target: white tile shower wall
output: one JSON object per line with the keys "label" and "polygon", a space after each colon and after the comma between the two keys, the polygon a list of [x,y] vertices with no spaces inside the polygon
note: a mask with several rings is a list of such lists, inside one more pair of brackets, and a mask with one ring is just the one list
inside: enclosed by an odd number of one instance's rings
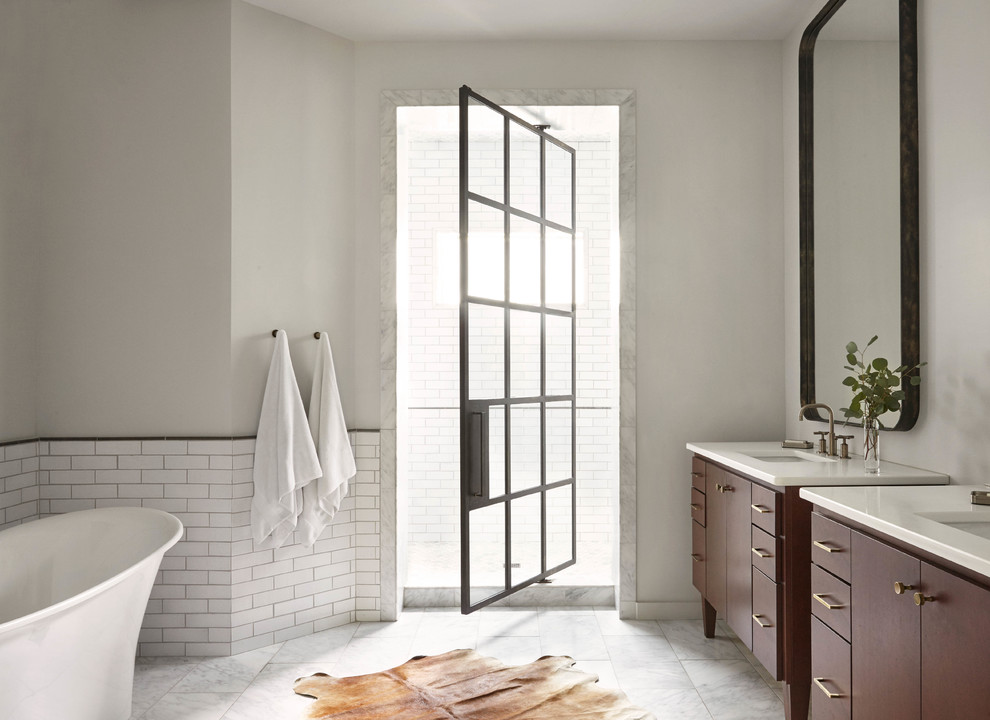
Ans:
{"label": "white tile shower wall", "polygon": [[[409,182],[408,255],[409,259],[408,468],[410,517],[408,538],[413,542],[454,542],[459,540],[458,333],[456,270],[456,254],[458,169],[456,136],[418,133],[409,137],[407,155]],[[576,139],[578,184],[577,220],[586,279],[579,279],[577,457],[580,480],[578,487],[578,538],[580,543],[611,543],[615,521],[614,488],[617,481],[615,420],[616,352],[610,319],[614,304],[611,276],[613,219],[610,175],[614,172],[614,151],[608,138]],[[492,333],[476,334],[471,372],[472,395],[480,398],[483,387],[501,396],[501,363],[485,363],[484,357],[502,357],[502,313],[496,310],[490,317],[472,317],[472,328],[488,327]],[[495,142],[484,148],[478,137],[472,143],[470,189],[502,199],[502,146]],[[539,210],[538,181],[539,149],[513,143],[513,204]],[[533,394],[539,394],[539,328],[520,338],[521,316],[514,327],[513,358],[530,346],[535,372],[525,372],[524,363],[514,364],[511,379],[516,391],[525,382],[535,383]],[[486,526],[481,516],[471,526],[475,540],[492,541],[501,535],[502,519],[493,515]],[[548,342],[563,350],[565,383],[569,383],[570,326],[557,334],[548,326]],[[514,478],[527,466],[539,473],[539,444],[527,460],[514,450]],[[538,438],[522,426],[538,423],[538,415],[513,418],[514,436]],[[494,212],[490,223],[501,246],[502,215]],[[551,170],[548,181],[566,185],[568,176]],[[524,516],[516,514],[512,525],[517,531],[526,532]],[[498,276],[496,284],[501,288],[501,274],[486,268],[485,277]],[[443,281],[440,273],[452,273],[453,283]],[[485,217],[486,209],[478,208],[474,218]],[[567,458],[570,450],[568,446],[558,448]],[[548,383],[557,376],[548,368]],[[554,352],[548,348],[548,362],[553,362]]]}
{"label": "white tile shower wall", "polygon": [[380,619],[380,433],[376,431],[350,432],[358,472],[337,516],[311,549],[294,542],[276,550],[255,548],[250,531],[254,439],[196,440],[46,440],[0,446],[0,484],[4,526],[37,517],[96,507],[121,506],[155,507],[177,515],[186,527],[182,540],[166,554],[156,579],[138,643],[141,656],[186,656],[227,655],[358,620]]}
{"label": "white tile shower wall", "polygon": [[38,449],[39,443],[35,440],[0,445],[0,530],[38,518],[39,506],[38,470],[39,466]]}

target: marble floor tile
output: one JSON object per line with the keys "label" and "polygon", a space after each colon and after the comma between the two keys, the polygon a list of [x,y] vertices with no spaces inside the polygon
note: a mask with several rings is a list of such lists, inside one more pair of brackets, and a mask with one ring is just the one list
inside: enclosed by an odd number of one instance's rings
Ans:
{"label": "marble floor tile", "polygon": [[620,689],[620,685],[617,679],[611,662],[599,660],[581,660],[575,662],[574,668],[583,672],[597,676],[599,685],[605,688],[616,689]]}
{"label": "marble floor tile", "polygon": [[508,665],[517,665],[526,664],[536,661],[543,655],[541,642],[539,637],[519,636],[497,636],[493,637],[478,637],[477,651],[482,654],[499,660]]}
{"label": "marble floor tile", "polygon": [[630,620],[620,619],[615,611],[596,611],[595,613],[602,635],[663,635],[662,630],[658,622],[653,620]]}
{"label": "marble floor tile", "polygon": [[338,677],[358,675],[383,671],[402,664],[412,658],[416,653],[411,652],[412,639],[408,638],[355,638],[351,640],[332,669],[327,669],[323,671]]}
{"label": "marble floor tile", "polygon": [[576,613],[541,613],[539,617],[540,637],[544,655],[566,655],[577,660],[609,660],[609,655],[594,612],[588,614]]}
{"label": "marble floor tile", "polygon": [[353,637],[414,637],[418,632],[423,614],[420,609],[410,609],[402,612],[398,619],[393,622],[361,622],[353,633]]}
{"label": "marble floor tile", "polygon": [[714,638],[705,638],[701,621],[686,620],[677,621],[660,621],[659,625],[680,660],[706,659],[716,660],[723,659],[742,659],[742,655],[731,636],[727,635],[723,629],[719,627]]}
{"label": "marble floor tile", "polygon": [[610,659],[617,666],[647,665],[653,663],[675,661],[679,659],[670,643],[665,636],[643,635],[623,636],[605,635],[604,640],[609,652]]}
{"label": "marble floor tile", "polygon": [[500,636],[526,636],[539,637],[538,612],[531,610],[499,609],[488,608],[478,612],[479,618],[479,636],[485,637]]}
{"label": "marble floor tile", "polygon": [[326,666],[320,663],[306,663],[302,664],[270,664],[263,669],[249,687],[240,695],[223,716],[223,720],[275,720],[285,718],[301,718],[314,699],[295,694],[293,690],[295,680],[322,672],[329,674]]}
{"label": "marble floor tile", "polygon": [[139,658],[135,663],[131,718],[138,718],[143,714],[167,693],[199,663],[202,659],[170,658]]}
{"label": "marble floor tile", "polygon": [[238,697],[239,693],[235,692],[169,692],[142,716],[142,720],[219,720]]}
{"label": "marble floor tile", "polygon": [[620,687],[627,691],[634,689],[658,689],[671,690],[694,689],[694,685],[680,662],[674,661],[622,664],[613,661],[612,664]]}
{"label": "marble floor tile", "polygon": [[712,720],[712,715],[695,689],[675,689],[637,688],[626,691],[629,698],[633,703],[652,713],[656,720]]}
{"label": "marble floor tile", "polygon": [[[271,659],[271,663],[291,663],[314,662],[332,663],[337,661],[346,646],[355,635],[357,624],[349,624],[344,626],[330,629],[287,641],[282,646]],[[368,623],[374,626],[378,623]]]}
{"label": "marble floor tile", "polygon": [[229,657],[213,658],[200,662],[174,686],[173,692],[182,693],[238,693],[244,691],[255,677],[280,649],[281,645],[273,645]]}

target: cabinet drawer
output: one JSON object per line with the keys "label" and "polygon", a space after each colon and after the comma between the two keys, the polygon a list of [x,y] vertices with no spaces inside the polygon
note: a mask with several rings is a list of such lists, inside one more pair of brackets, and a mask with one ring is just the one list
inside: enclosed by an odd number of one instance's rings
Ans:
{"label": "cabinet drawer", "polygon": [[778,640],[778,622],[780,603],[780,586],[754,567],[752,572],[753,641],[752,646],[753,654],[776,679],[781,679],[780,672],[783,668]]}
{"label": "cabinet drawer", "polygon": [[830,574],[816,565],[812,565],[811,570],[812,614],[818,618],[844,639],[849,641],[851,636],[850,588],[848,584]]}
{"label": "cabinet drawer", "polygon": [[706,497],[705,493],[699,491],[692,486],[691,493],[691,516],[693,520],[703,526],[705,526],[706,514],[706,506],[705,508]]}
{"label": "cabinet drawer", "polygon": [[704,598],[706,594],[706,533],[705,528],[696,522],[692,522],[692,576],[693,584],[699,591]]}
{"label": "cabinet drawer", "polygon": [[851,659],[850,644],[833,632],[816,617],[811,618],[812,629],[812,665],[811,714],[814,720],[851,720]]}
{"label": "cabinet drawer", "polygon": [[850,529],[817,513],[812,513],[811,526],[811,537],[812,541],[811,556],[812,562],[846,582],[850,582],[850,561],[851,533]]}
{"label": "cabinet drawer", "polygon": [[692,468],[691,473],[692,483],[692,487],[703,493],[705,492],[706,464],[701,458],[696,456],[692,458]]}
{"label": "cabinet drawer", "polygon": [[752,523],[766,532],[775,537],[779,535],[779,510],[780,494],[765,488],[754,482],[752,486],[751,508],[752,512]]}
{"label": "cabinet drawer", "polygon": [[754,525],[752,531],[752,566],[757,568],[773,581],[777,581],[780,563],[779,540]]}

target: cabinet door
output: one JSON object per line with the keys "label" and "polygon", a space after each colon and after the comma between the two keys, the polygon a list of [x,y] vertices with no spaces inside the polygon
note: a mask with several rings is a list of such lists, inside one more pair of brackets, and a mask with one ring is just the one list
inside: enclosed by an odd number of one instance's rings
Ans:
{"label": "cabinet door", "polygon": [[706,599],[715,609],[718,614],[724,617],[726,610],[726,528],[725,523],[726,497],[723,491],[726,473],[720,468],[707,463],[706,470],[706,542],[707,552],[705,565],[706,575]]}
{"label": "cabinet door", "polygon": [[990,684],[987,680],[987,671],[990,666],[990,591],[922,562],[920,593],[935,600],[925,602],[921,609],[921,641],[922,715],[925,719],[948,718],[963,720],[988,717],[990,713]]}
{"label": "cabinet door", "polygon": [[[920,720],[921,637],[920,628],[920,609],[915,605],[912,590],[897,595],[894,590],[896,581],[917,588],[920,584],[920,560],[857,532],[851,532],[851,589],[852,711],[854,720],[878,720],[884,718],[896,718],[900,720]],[[927,719],[955,717],[951,715],[936,714]]]}
{"label": "cabinet door", "polygon": [[726,605],[725,618],[730,627],[749,649],[753,649],[752,568],[751,535],[752,529],[751,484],[749,480],[727,472],[725,478],[726,550]]}

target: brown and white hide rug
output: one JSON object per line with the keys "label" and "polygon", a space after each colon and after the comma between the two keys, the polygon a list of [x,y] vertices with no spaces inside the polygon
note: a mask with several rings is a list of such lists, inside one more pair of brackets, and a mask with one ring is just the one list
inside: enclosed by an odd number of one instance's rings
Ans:
{"label": "brown and white hide rug", "polygon": [[297,694],[317,699],[309,708],[307,718],[323,720],[610,720],[655,720],[653,715],[632,705],[623,692],[599,687],[596,676],[572,669],[575,661],[564,656],[545,656],[530,664],[511,667],[471,650],[455,650],[436,656],[416,657],[400,666],[381,672],[358,676],[337,678],[321,673],[298,679],[293,687]]}

